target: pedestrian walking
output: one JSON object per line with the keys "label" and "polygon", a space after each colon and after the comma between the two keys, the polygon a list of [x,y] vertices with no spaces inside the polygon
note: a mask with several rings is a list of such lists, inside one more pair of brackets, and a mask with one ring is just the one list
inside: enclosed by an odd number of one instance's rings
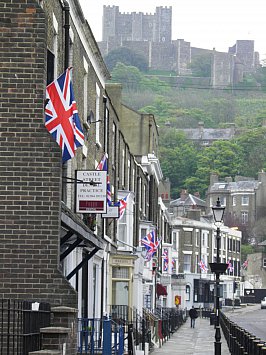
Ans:
{"label": "pedestrian walking", "polygon": [[193,305],[192,307],[189,311],[189,315],[191,319],[191,327],[194,328],[195,326],[195,321],[197,317],[198,319],[198,313],[196,309],[195,309]]}

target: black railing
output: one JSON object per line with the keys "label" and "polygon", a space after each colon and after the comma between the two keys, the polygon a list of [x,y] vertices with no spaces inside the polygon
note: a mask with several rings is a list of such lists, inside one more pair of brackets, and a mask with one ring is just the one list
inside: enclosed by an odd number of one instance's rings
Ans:
{"label": "black railing", "polygon": [[266,355],[266,342],[258,338],[233,322],[221,312],[220,315],[220,321],[224,336],[227,342],[229,350],[230,350],[231,354],[238,355]]}
{"label": "black railing", "polygon": [[31,301],[13,300],[2,299],[0,302],[0,355],[27,355],[31,351],[36,351],[41,349],[41,343],[40,328],[45,327],[50,325],[50,305],[47,303],[36,303]]}

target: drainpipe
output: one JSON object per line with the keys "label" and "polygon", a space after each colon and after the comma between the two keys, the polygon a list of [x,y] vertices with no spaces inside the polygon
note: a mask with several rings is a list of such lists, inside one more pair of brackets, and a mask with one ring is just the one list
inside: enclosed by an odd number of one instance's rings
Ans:
{"label": "drainpipe", "polygon": [[64,53],[65,57],[64,66],[65,70],[68,68],[69,64],[69,40],[70,20],[69,22],[70,16],[70,8],[69,3],[65,0],[64,1],[64,5],[63,10],[65,13],[64,30],[65,28],[65,49]]}
{"label": "drainpipe", "polygon": [[[63,11],[65,12],[64,26],[63,24],[63,26],[65,30],[65,38],[64,59],[64,67],[65,71],[68,68],[69,64],[69,35],[70,25],[69,21],[70,15],[70,8],[69,3],[65,0],[64,1]],[[62,175],[63,179],[62,194],[62,199],[66,204],[67,202],[67,186],[66,182],[67,172],[67,164],[63,162],[62,167]],[[65,182],[64,180],[65,177]]]}

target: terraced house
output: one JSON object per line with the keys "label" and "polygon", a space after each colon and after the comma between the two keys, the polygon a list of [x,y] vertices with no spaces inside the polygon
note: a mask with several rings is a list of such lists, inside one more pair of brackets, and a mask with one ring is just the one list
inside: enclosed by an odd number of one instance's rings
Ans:
{"label": "terraced house", "polygon": [[[4,301],[4,307],[11,307],[6,300],[14,299],[23,307],[25,299],[30,312],[36,301],[40,310],[48,305],[52,306],[54,323],[42,324],[49,326],[43,335],[42,348],[66,349],[67,354],[76,353],[76,322],[78,318],[100,318],[106,315],[120,316],[116,310],[123,308],[124,316],[131,317],[133,306],[142,313],[144,296],[142,298],[144,253],[140,242],[144,234],[154,230],[159,238],[159,220],[165,217],[158,200],[158,186],[162,175],[156,154],[158,146],[158,133],[154,118],[150,115],[140,119],[146,122],[147,131],[142,131],[142,124],[135,128],[134,136],[138,137],[143,132],[142,143],[146,141],[145,149],[136,153],[132,145],[132,139],[123,133],[126,122],[134,119],[135,112],[129,112],[123,121],[124,113],[115,87],[107,89],[106,83],[110,76],[101,56],[93,35],[77,0],[63,1],[58,0],[30,1],[21,3],[2,1],[1,14],[1,55],[3,59],[1,74],[1,139],[0,143],[1,189],[1,230],[4,243],[0,253],[1,263],[1,296]],[[52,116],[51,101],[46,100],[46,87],[63,74],[70,66],[69,76],[64,82],[71,79],[80,121],[80,131],[84,136],[84,140],[69,159],[62,163],[62,147],[66,150],[67,143],[63,123],[56,135],[44,118],[47,114]],[[86,201],[85,205],[79,198],[83,191],[80,186],[96,191],[97,181],[92,178],[100,169],[101,158],[106,158],[107,172],[96,174],[110,178],[109,201],[117,205],[110,208],[105,201]],[[150,262],[145,266],[150,283],[148,294],[152,304],[157,295]],[[50,333],[55,331],[51,326],[65,326],[52,345]],[[125,207],[120,216],[123,199]],[[137,258],[141,266],[136,266]],[[21,346],[16,342],[11,346]],[[139,294],[136,285],[142,290]],[[83,181],[85,175],[90,177]]]}

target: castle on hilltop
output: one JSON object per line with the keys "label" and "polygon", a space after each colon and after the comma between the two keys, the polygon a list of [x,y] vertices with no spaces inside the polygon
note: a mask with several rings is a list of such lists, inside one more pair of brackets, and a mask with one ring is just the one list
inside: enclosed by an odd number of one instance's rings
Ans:
{"label": "castle on hilltop", "polygon": [[149,14],[140,12],[124,13],[119,12],[119,6],[103,6],[103,30],[102,41],[98,43],[103,56],[107,55],[111,51],[122,46],[126,47],[147,58],[150,69],[159,70],[175,71],[178,76],[184,76],[191,75],[190,64],[193,57],[207,53],[211,54],[212,62],[212,71],[209,84],[213,87],[223,87],[236,84],[242,81],[245,73],[251,73],[259,67],[259,54],[254,51],[254,40],[237,40],[235,44],[229,48],[228,53],[205,49],[192,47],[191,44],[183,39],[172,39],[172,7],[156,7],[155,14]]}

